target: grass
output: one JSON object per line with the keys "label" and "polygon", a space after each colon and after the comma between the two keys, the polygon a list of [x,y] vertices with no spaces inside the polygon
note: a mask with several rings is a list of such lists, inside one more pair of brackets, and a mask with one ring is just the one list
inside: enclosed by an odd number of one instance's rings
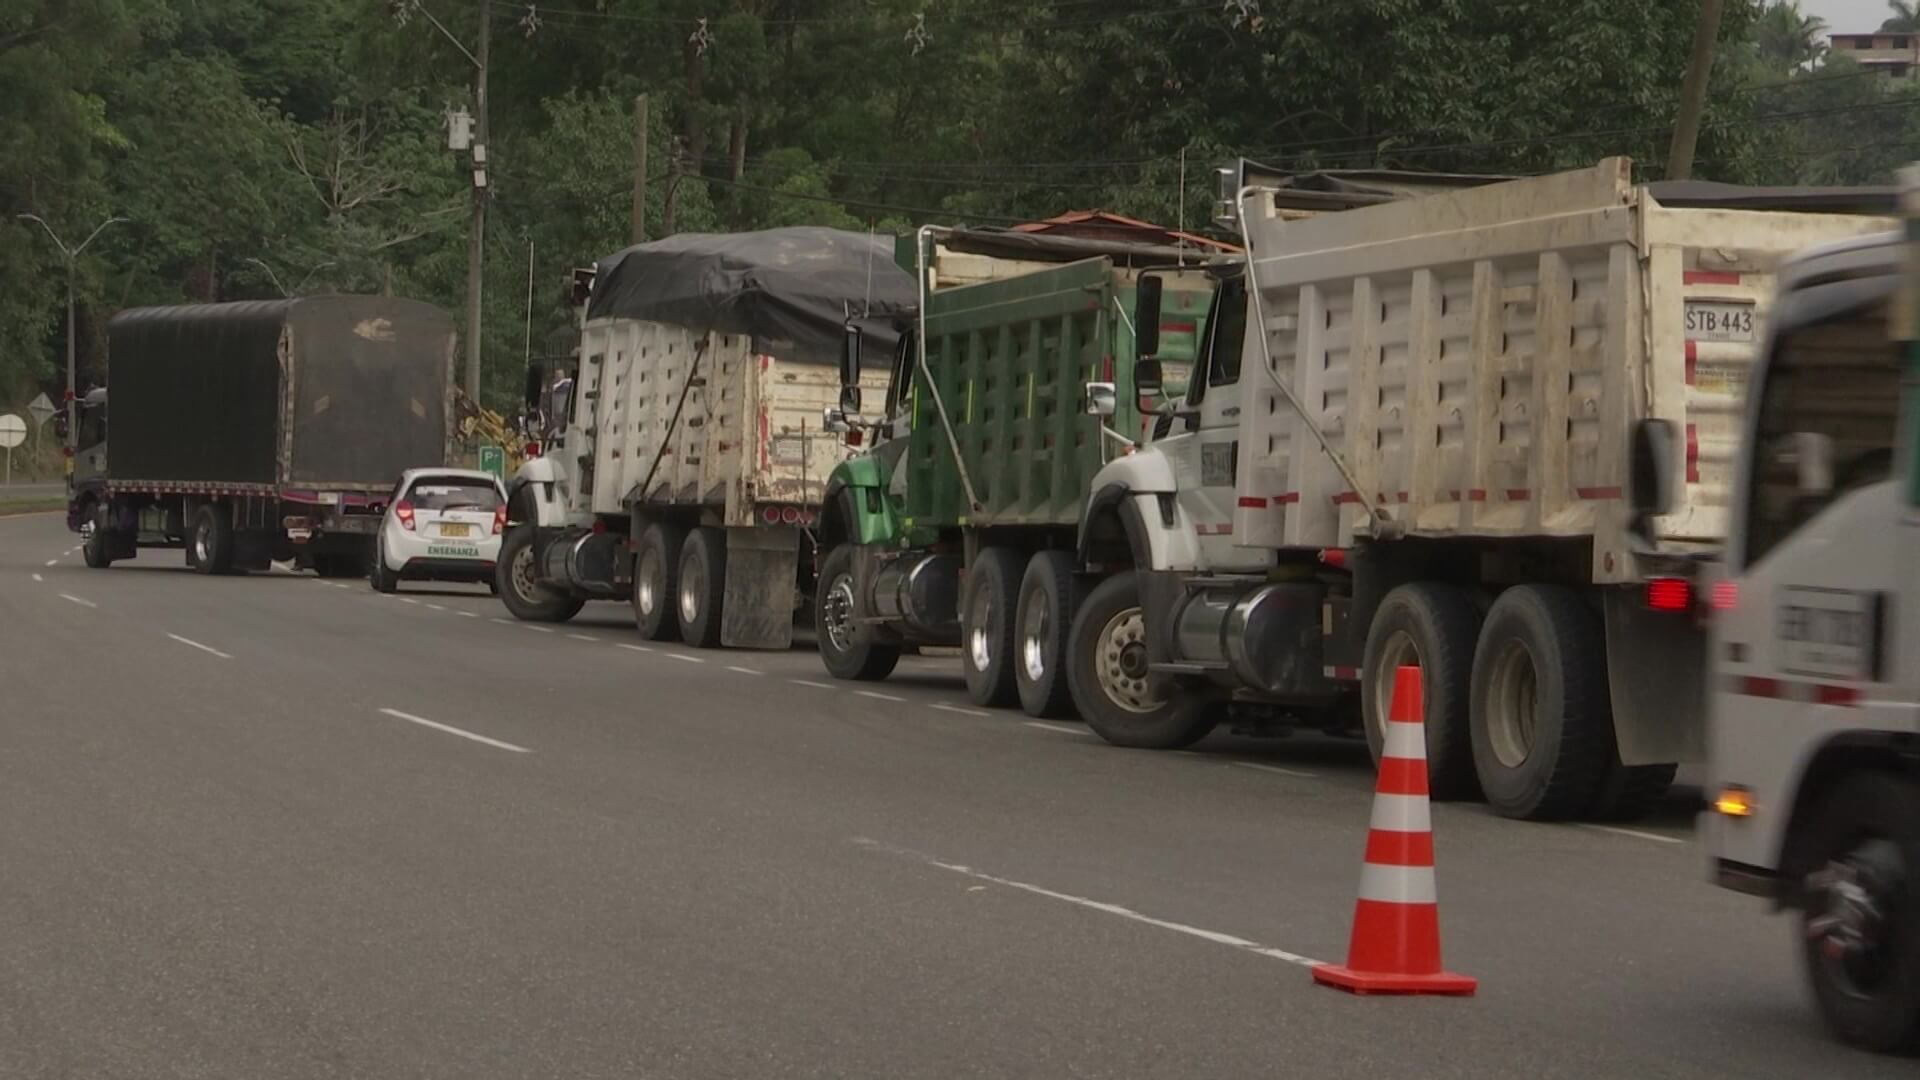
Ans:
{"label": "grass", "polygon": [[63,496],[0,500],[0,517],[60,511],[65,510],[66,502]]}

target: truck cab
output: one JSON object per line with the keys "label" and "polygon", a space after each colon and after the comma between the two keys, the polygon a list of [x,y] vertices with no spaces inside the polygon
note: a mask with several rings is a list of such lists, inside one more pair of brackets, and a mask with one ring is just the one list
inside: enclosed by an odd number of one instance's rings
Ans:
{"label": "truck cab", "polygon": [[[1899,1050],[1920,1044],[1920,674],[1920,561],[1913,556],[1920,538],[1919,375],[1913,329],[1899,327],[1917,284],[1899,234],[1882,234],[1815,250],[1784,268],[1767,341],[1751,384],[1728,541],[1717,573],[1710,575],[1708,798],[1703,830],[1716,882],[1799,910],[1806,971],[1822,1014],[1842,1040],[1874,1050]],[[1652,482],[1634,493],[1640,510],[1661,510],[1669,434],[1649,430],[1637,439],[1638,473]]]}

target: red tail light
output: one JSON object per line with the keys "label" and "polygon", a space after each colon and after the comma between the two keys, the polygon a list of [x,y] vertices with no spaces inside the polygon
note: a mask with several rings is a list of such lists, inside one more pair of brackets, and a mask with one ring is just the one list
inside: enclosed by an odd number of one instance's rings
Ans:
{"label": "red tail light", "polygon": [[780,508],[776,506],[765,506],[762,511],[763,520],[768,524],[777,524],[780,519]]}
{"label": "red tail light", "polygon": [[1712,593],[1712,607],[1718,611],[1731,611],[1737,609],[1739,600],[1738,582],[1724,580],[1715,583]]}
{"label": "red tail light", "polygon": [[801,519],[801,513],[798,507],[789,506],[782,509],[780,512],[782,522],[786,524],[791,525],[799,523]]}
{"label": "red tail light", "polygon": [[1692,609],[1692,598],[1691,583],[1685,578],[1650,578],[1646,584],[1646,603],[1649,610],[1663,612],[1686,612]]}
{"label": "red tail light", "polygon": [[860,430],[856,428],[850,428],[845,434],[845,445],[852,447],[857,447],[862,445],[863,441],[863,436]]}
{"label": "red tail light", "polygon": [[415,507],[410,503],[404,500],[394,504],[393,511],[395,516],[406,530],[413,531],[415,527]]}
{"label": "red tail light", "polygon": [[504,531],[508,517],[506,504],[501,504],[494,507],[492,530],[493,535],[501,535]]}
{"label": "red tail light", "polygon": [[528,442],[524,447],[524,456],[528,458],[532,458],[540,456],[541,450],[541,445],[537,442]]}

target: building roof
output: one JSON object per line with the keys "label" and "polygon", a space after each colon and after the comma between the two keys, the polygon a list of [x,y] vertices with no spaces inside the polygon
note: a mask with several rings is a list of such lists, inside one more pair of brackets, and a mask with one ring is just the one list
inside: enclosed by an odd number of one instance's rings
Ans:
{"label": "building roof", "polygon": [[1108,211],[1095,209],[1070,211],[1039,221],[1012,226],[1010,231],[1026,233],[1077,237],[1089,239],[1151,244],[1170,247],[1185,246],[1219,253],[1236,254],[1241,250],[1233,244],[1131,218]]}

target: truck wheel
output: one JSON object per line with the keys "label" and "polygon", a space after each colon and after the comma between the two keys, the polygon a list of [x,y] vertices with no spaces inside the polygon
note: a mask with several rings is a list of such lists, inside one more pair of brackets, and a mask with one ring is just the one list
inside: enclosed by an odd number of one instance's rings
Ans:
{"label": "truck wheel", "polygon": [[101,569],[110,567],[113,561],[107,527],[109,523],[110,514],[108,505],[104,501],[92,504],[87,511],[87,528],[83,543],[84,564],[90,568]]}
{"label": "truck wheel", "polygon": [[1600,793],[1614,754],[1604,640],[1600,619],[1573,590],[1561,586],[1525,585],[1508,588],[1493,604],[1480,634],[1473,665],[1470,727],[1476,773],[1490,805],[1503,816],[1534,820],[1562,819],[1589,811]]}
{"label": "truck wheel", "polygon": [[676,610],[678,571],[682,555],[684,535],[680,528],[663,522],[656,522],[647,526],[641,534],[635,557],[634,579],[631,599],[637,628],[644,639],[655,641],[678,640],[680,631]]}
{"label": "truck wheel", "polygon": [[1010,548],[992,547],[982,550],[972,564],[966,568],[961,589],[961,645],[963,672],[970,698],[978,705],[994,707],[1012,704],[1016,699],[1013,656],[1015,648],[1015,619],[1023,560],[1022,554]]}
{"label": "truck wheel", "polygon": [[1844,779],[1806,827],[1813,871],[1805,880],[1808,903],[1802,921],[1806,967],[1818,1006],[1836,1036],[1854,1046],[1877,1052],[1903,1052],[1920,1048],[1920,789],[1909,779],[1886,773],[1863,773]]}
{"label": "truck wheel", "polygon": [[210,503],[200,507],[196,513],[189,541],[189,564],[199,573],[213,575],[231,573],[233,553],[233,536],[229,508],[222,504]]}
{"label": "truck wheel", "polygon": [[1146,630],[1135,571],[1127,571],[1106,579],[1091,591],[1075,616],[1069,636],[1067,673],[1073,700],[1087,724],[1106,741],[1116,746],[1150,749],[1175,749],[1194,744],[1211,730],[1218,716],[1212,702],[1196,697],[1178,697],[1170,701],[1153,697],[1147,678]]}
{"label": "truck wheel", "polygon": [[1444,583],[1422,582],[1398,586],[1384,597],[1368,629],[1361,668],[1361,713],[1363,728],[1374,762],[1381,758],[1397,667],[1409,665],[1421,668],[1429,785],[1434,799],[1469,799],[1478,795],[1468,723],[1473,656],[1480,625],[1479,610],[1465,590]]}
{"label": "truck wheel", "polygon": [[1616,755],[1589,816],[1597,821],[1628,822],[1644,817],[1666,795],[1677,772],[1677,764],[1627,766],[1620,763]]}
{"label": "truck wheel", "polygon": [[1014,670],[1017,693],[1024,712],[1035,717],[1055,717],[1069,712],[1073,702],[1065,673],[1068,631],[1082,596],[1071,555],[1058,551],[1041,551],[1030,560],[1020,584],[1014,622],[1015,628]]}
{"label": "truck wheel", "polygon": [[495,572],[499,595],[504,605],[516,619],[533,622],[564,622],[576,615],[584,604],[584,599],[552,590],[538,581],[535,563],[535,526],[522,525],[509,530],[504,537]]}
{"label": "truck wheel", "polygon": [[896,667],[901,654],[900,646],[875,641],[874,628],[856,621],[859,609],[855,590],[853,545],[843,544],[831,550],[821,566],[815,592],[814,615],[817,644],[824,665],[831,675],[842,680],[877,681],[886,678]]}
{"label": "truck wheel", "polygon": [[387,566],[383,540],[376,539],[375,549],[368,576],[371,587],[377,592],[391,594],[396,592],[399,584],[398,574]]}
{"label": "truck wheel", "polygon": [[677,577],[677,612],[682,641],[700,648],[717,648],[720,644],[720,639],[726,563],[724,533],[718,528],[700,527],[691,531],[682,550]]}

